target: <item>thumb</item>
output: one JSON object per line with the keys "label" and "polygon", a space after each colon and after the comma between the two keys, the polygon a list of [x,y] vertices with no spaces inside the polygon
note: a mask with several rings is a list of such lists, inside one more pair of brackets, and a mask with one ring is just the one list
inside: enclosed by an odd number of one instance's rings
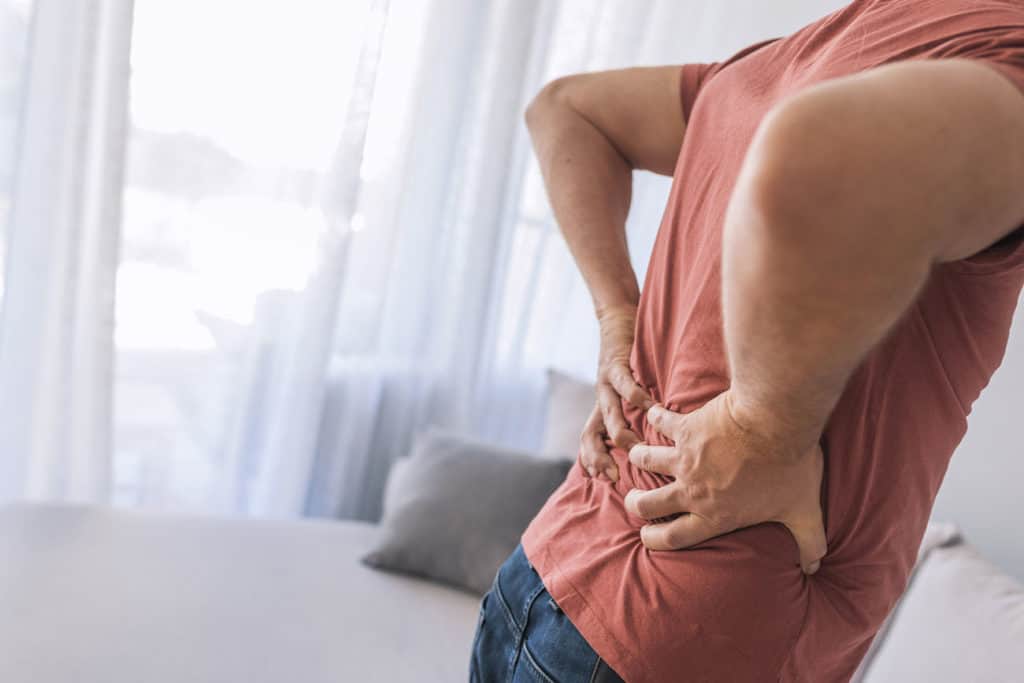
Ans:
{"label": "thumb", "polygon": [[821,560],[827,552],[827,541],[820,506],[818,509],[804,516],[802,520],[785,523],[797,543],[800,557],[800,562],[803,572],[810,575],[818,571]]}

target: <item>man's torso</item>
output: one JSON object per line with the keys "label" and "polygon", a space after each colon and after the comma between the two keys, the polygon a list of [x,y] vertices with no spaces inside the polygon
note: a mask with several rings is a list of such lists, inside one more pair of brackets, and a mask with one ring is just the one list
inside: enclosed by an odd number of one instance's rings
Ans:
{"label": "man's torso", "polygon": [[[554,597],[597,651],[628,680],[674,680],[672,672],[686,671],[693,680],[840,680],[852,673],[871,636],[903,588],[949,458],[965,432],[967,411],[1001,360],[1024,269],[1024,250],[1018,239],[967,261],[938,267],[920,298],[854,373],[825,431],[826,475],[823,497],[830,552],[814,578],[801,575],[794,542],[780,524],[764,524],[722,536],[685,551],[651,552],[640,544],[639,529],[646,521],[625,514],[621,498],[632,488],[652,489],[669,482],[667,477],[634,468],[620,448],[612,451],[621,475],[616,483],[585,478],[576,467],[524,534],[524,547]],[[1007,2],[860,0],[783,39],[762,43],[714,65],[687,65],[681,77],[687,131],[643,288],[631,364],[637,381],[665,406],[680,413],[695,410],[730,385],[722,329],[720,267],[722,218],[746,149],[764,114],[781,99],[809,85],[904,59],[966,56],[987,59],[1011,37],[1024,37],[1024,8]],[[646,423],[642,410],[624,403],[627,422],[649,443],[668,443]]]}

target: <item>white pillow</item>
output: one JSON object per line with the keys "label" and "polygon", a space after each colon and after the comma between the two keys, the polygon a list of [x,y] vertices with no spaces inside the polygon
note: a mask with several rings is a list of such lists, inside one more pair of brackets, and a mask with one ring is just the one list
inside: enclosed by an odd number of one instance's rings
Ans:
{"label": "white pillow", "polygon": [[909,681],[927,681],[931,683],[1007,683],[1024,680],[1024,586],[988,562],[968,543],[933,550],[919,569],[912,584],[895,612],[889,632],[867,671],[865,683],[893,683]]}
{"label": "white pillow", "polygon": [[596,399],[596,392],[594,383],[575,378],[555,369],[547,369],[547,409],[545,430],[542,442],[541,452],[547,456],[567,457],[575,459],[579,448],[579,438],[585,423],[595,405]]}
{"label": "white pillow", "polygon": [[[926,558],[934,549],[961,542],[960,530],[953,524],[946,522],[931,522],[927,526],[920,545],[914,567],[908,580],[907,591],[912,584],[918,571]],[[899,602],[880,627],[867,652],[851,679],[848,683],[861,683],[864,679],[872,661],[885,641],[887,634],[895,615],[899,609]]]}

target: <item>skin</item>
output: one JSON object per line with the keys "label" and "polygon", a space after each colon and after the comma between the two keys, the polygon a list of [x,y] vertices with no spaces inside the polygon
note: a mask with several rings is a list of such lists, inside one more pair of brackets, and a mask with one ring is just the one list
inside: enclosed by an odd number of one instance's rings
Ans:
{"label": "skin", "polygon": [[[631,443],[629,461],[642,468],[676,478],[654,491],[631,490],[624,499],[628,512],[649,520],[684,512],[670,521],[647,524],[640,530],[643,543],[652,550],[680,550],[729,531],[764,522],[785,523],[795,538],[803,571],[814,573],[828,550],[819,499],[823,462],[818,445],[826,422],[853,370],[914,301],[935,265],[974,255],[1024,223],[1024,95],[996,69],[968,59],[904,61],[816,84],[777,104],[763,119],[749,147],[725,216],[722,261],[723,319],[731,387],[697,411],[680,415],[655,404],[647,409],[649,423],[673,442],[671,447]],[[545,88],[528,108],[527,120],[559,224],[592,292],[601,323],[603,383],[637,406],[645,402],[621,374],[632,338],[617,332],[606,353],[604,333],[610,315],[622,326],[629,318],[632,290],[624,234],[630,168],[669,173],[683,132],[677,89],[678,67],[658,67],[641,74],[628,70],[571,76]],[[599,407],[581,435],[581,465],[599,471],[608,465],[607,438],[619,445],[634,438],[615,430],[622,415],[599,395]],[[654,154],[656,135],[666,151]]]}
{"label": "skin", "polygon": [[524,114],[554,214],[591,293],[600,328],[600,346],[596,405],[581,434],[581,466],[591,475],[617,480],[617,467],[608,452],[609,443],[627,450],[640,442],[640,436],[629,430],[623,417],[620,396],[645,409],[654,404],[649,394],[635,382],[628,363],[632,345],[639,286],[630,262],[625,233],[625,223],[631,200],[632,172],[635,168],[671,176],[685,129],[678,91],[679,66],[640,67],[574,75],[550,82],[532,101]]}

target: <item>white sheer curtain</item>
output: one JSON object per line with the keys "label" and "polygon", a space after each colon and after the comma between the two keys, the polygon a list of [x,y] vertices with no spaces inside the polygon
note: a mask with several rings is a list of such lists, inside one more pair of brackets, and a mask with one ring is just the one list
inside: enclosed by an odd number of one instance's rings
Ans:
{"label": "white sheer curtain", "polygon": [[[56,106],[46,113],[61,124],[23,120],[11,213],[0,356],[1,497],[76,498],[243,514],[377,517],[386,470],[422,427],[432,423],[526,449],[537,445],[542,425],[544,368],[553,365],[589,377],[596,358],[596,330],[585,289],[552,220],[521,117],[527,101],[548,79],[574,71],[720,58],[754,40],[785,33],[841,3],[628,0],[448,0],[221,2],[136,0],[133,22],[129,3],[87,0],[58,22],[59,0],[37,0],[32,34],[47,33],[30,51],[22,114],[39,98],[86,97],[94,114],[79,121],[82,107]],[[668,194],[668,179],[639,175],[628,230],[640,277]],[[82,46],[53,63],[34,63],[47,41],[74,41]],[[127,35],[132,34],[129,124],[120,126],[126,91]],[[75,193],[46,195],[43,172],[75,187]],[[57,125],[59,138],[41,141],[32,126]],[[121,145],[128,149],[123,182],[116,162]],[[108,200],[122,197],[123,220]],[[116,269],[116,309],[109,303]]]}
{"label": "white sheer curtain", "polygon": [[18,150],[12,174],[6,235],[7,250],[3,309],[0,325],[0,495],[22,494],[30,498],[88,500],[108,497],[111,483],[110,411],[112,347],[110,335],[120,207],[119,198],[123,155],[128,43],[132,5],[124,1],[62,2],[42,0],[36,3],[27,41]]}

